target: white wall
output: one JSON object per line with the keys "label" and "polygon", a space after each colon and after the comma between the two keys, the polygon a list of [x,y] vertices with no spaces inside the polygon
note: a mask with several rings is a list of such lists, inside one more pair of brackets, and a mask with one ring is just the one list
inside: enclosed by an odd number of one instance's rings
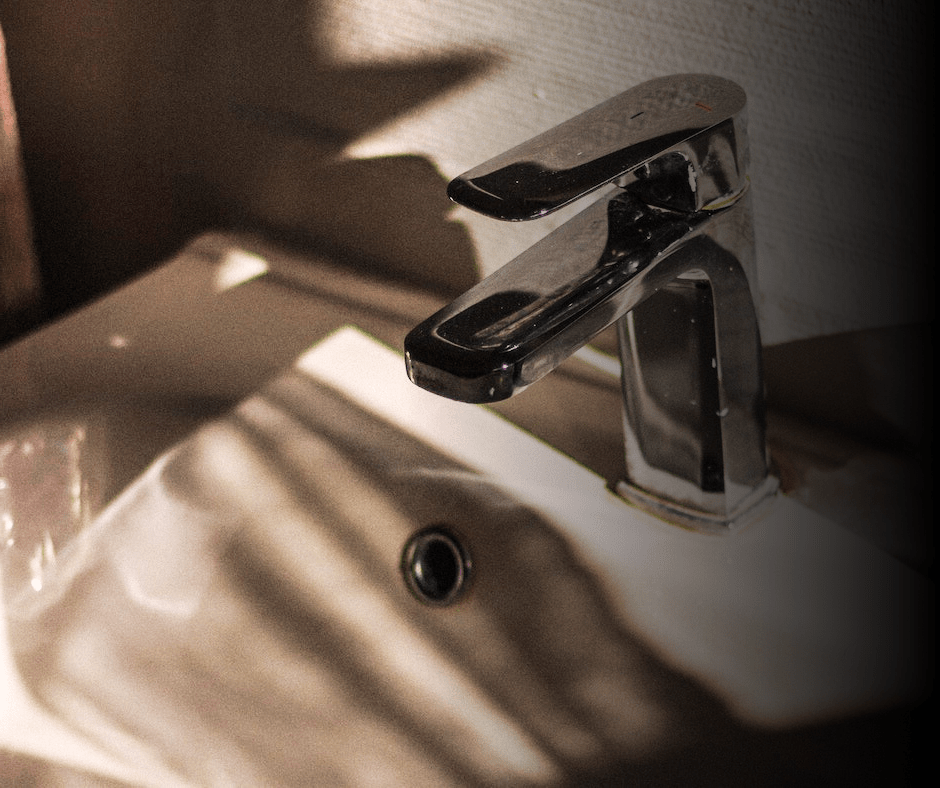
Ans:
{"label": "white wall", "polygon": [[[924,129],[926,11],[905,0],[744,0],[634,0],[566,0],[538,3],[527,0],[330,0],[312,6],[317,18],[309,33],[322,58],[349,65],[406,62],[459,51],[490,56],[490,67],[479,76],[358,139],[345,152],[354,159],[413,153],[428,158],[447,178],[654,75],[694,71],[713,73],[737,80],[748,92],[764,340],[770,343],[840,331],[932,319],[932,299],[922,258],[925,224],[909,217],[919,209],[925,222],[926,210],[916,197],[929,178],[921,163]],[[554,226],[555,220],[508,226],[455,208],[453,218],[465,224],[473,239],[481,273],[492,271]]]}

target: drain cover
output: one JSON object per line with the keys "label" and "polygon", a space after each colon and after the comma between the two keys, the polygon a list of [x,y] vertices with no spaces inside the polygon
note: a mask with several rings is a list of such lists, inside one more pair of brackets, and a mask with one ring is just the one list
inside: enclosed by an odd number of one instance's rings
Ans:
{"label": "drain cover", "polygon": [[421,531],[413,536],[406,544],[402,556],[402,570],[406,583],[413,594],[420,600],[429,604],[441,606],[451,604],[458,599],[466,587],[469,575],[470,563],[468,555],[454,535],[443,527],[436,526]]}

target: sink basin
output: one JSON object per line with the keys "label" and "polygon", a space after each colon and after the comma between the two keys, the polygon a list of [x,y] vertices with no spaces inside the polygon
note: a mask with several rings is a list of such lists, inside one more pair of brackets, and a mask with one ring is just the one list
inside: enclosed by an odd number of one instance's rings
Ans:
{"label": "sink basin", "polygon": [[[33,584],[5,588],[0,746],[69,768],[139,784],[565,785],[649,782],[712,784],[811,773],[833,783],[863,775],[824,749],[809,755],[801,732],[848,752],[860,744],[840,723],[917,704],[928,688],[927,579],[861,537],[781,494],[759,522],[722,537],[683,530],[635,509],[610,492],[604,478],[491,411],[438,398],[409,384],[396,345],[431,297],[400,292],[392,301],[349,286],[340,270],[327,277],[231,239],[211,236],[150,278],[6,353],[26,381],[44,383],[44,409],[34,413],[11,387],[4,395],[17,416],[17,447],[52,408],[58,425],[78,424],[92,466],[89,511]],[[415,564],[413,537],[430,533],[440,541]],[[434,595],[440,582],[460,593]],[[378,313],[369,302],[394,305]]]}

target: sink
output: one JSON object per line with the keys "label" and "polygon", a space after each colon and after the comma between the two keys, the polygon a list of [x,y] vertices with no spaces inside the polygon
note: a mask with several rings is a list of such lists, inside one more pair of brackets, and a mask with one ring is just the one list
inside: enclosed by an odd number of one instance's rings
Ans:
{"label": "sink", "polygon": [[211,234],[141,281],[2,353],[20,383],[0,391],[9,419],[2,445],[21,449],[34,435],[55,436],[83,452],[86,511],[75,512],[74,531],[52,534],[47,566],[23,583],[5,563],[0,748],[44,763],[131,784],[557,785],[690,782],[707,785],[814,775],[832,784],[867,776],[870,763],[845,764],[844,755],[872,739],[884,745],[886,768],[898,765],[882,724],[885,714],[921,703],[928,688],[927,615],[930,580],[866,539],[782,494],[757,523],[723,536],[683,530],[632,507],[610,491],[604,473],[580,463],[491,410],[444,400],[409,384],[397,346],[435,296],[355,280],[351,273],[270,249],[259,241]]}

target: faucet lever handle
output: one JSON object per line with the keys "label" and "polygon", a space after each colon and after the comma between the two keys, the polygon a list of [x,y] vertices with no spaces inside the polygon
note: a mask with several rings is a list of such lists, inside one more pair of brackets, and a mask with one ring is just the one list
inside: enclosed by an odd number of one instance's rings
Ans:
{"label": "faucet lever handle", "polygon": [[635,193],[650,204],[687,212],[719,207],[731,201],[746,188],[747,143],[743,113],[746,102],[745,92],[732,81],[708,75],[686,74],[655,79],[627,91],[462,174],[449,184],[448,195],[456,202],[493,218],[514,221],[539,218],[619,179],[636,181]]}

